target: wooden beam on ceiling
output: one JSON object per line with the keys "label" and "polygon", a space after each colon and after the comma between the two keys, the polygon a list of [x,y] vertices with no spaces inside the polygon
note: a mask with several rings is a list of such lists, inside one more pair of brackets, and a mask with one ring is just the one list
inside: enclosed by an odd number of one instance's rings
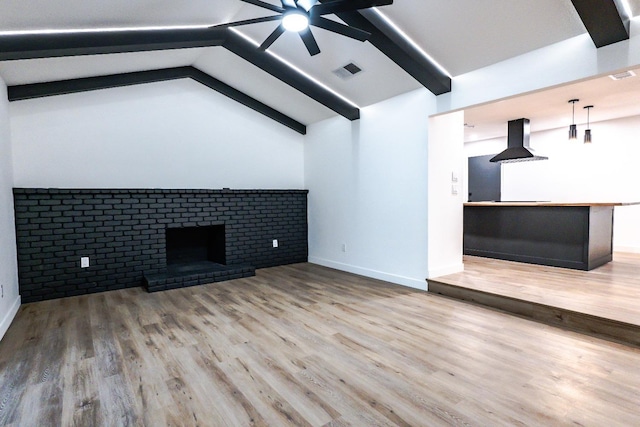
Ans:
{"label": "wooden beam on ceiling", "polygon": [[346,118],[350,120],[356,120],[360,118],[359,109],[346,101],[334,93],[324,88],[310,79],[303,75],[294,71],[290,67],[279,61],[267,52],[259,50],[257,46],[255,46],[235,33],[230,32],[223,46],[225,48],[299,91]]}
{"label": "wooden beam on ceiling", "polygon": [[367,31],[372,34],[368,41],[426,88],[436,95],[451,92],[451,78],[426,57],[381,17],[372,10],[364,10],[360,12],[337,13],[337,16],[348,25]]}
{"label": "wooden beam on ceiling", "polygon": [[189,77],[198,82],[258,112],[280,123],[301,134],[306,134],[306,126],[290,117],[276,110],[215,78],[193,67],[187,67],[190,68]]}
{"label": "wooden beam on ceiling", "polygon": [[8,101],[15,101],[96,90],[179,79],[190,78],[256,111],[301,134],[306,134],[306,126],[290,117],[245,94],[217,79],[193,67],[188,66],[172,68],[83,78],[31,84],[8,86]]}
{"label": "wooden beam on ceiling", "polygon": [[[201,29],[157,30],[143,30],[116,32],[66,33],[10,35],[0,36],[0,61],[70,56],[104,54],[215,46],[222,46],[269,73],[275,77],[350,120],[359,119],[359,109],[335,94],[295,71],[225,28]],[[81,85],[93,85],[94,81],[86,81],[77,78],[74,84]],[[113,77],[110,84],[119,80],[126,80],[137,73],[127,73],[123,79]],[[57,87],[61,90],[70,90],[63,81]],[[298,124],[291,124],[299,130]],[[143,78],[142,74],[135,78]]]}
{"label": "wooden beam on ceiling", "polygon": [[201,29],[146,30],[106,32],[61,33],[41,34],[21,34],[0,36],[0,60],[13,60],[54,57],[118,53],[215,46],[222,45],[228,32],[223,29],[215,29],[203,28]]}
{"label": "wooden beam on ceiling", "polygon": [[571,0],[583,23],[597,48],[629,39],[629,17],[625,16],[623,8],[619,0]]}

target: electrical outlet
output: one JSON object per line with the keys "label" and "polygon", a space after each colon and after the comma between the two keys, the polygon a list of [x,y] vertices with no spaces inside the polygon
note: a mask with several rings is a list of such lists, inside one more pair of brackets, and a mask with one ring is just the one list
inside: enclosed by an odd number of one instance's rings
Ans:
{"label": "electrical outlet", "polygon": [[4,298],[4,286],[2,285],[0,285],[1,294],[0,298]]}
{"label": "electrical outlet", "polygon": [[345,244],[344,242],[341,246],[341,250],[342,252],[346,252],[347,250],[346,242]]}
{"label": "electrical outlet", "polygon": [[278,241],[279,240],[275,239],[273,241],[273,247],[276,248],[277,248],[279,244],[278,245]]}
{"label": "electrical outlet", "polygon": [[81,257],[81,268],[88,268],[90,265],[89,257]]}

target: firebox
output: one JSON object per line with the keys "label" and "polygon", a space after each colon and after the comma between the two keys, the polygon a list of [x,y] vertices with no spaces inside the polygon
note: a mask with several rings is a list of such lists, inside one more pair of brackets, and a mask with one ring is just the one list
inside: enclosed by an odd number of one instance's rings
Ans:
{"label": "firebox", "polygon": [[167,268],[171,269],[206,264],[211,262],[222,265],[226,264],[225,248],[225,228],[224,224],[208,226],[194,227],[170,228],[166,228],[166,246]]}

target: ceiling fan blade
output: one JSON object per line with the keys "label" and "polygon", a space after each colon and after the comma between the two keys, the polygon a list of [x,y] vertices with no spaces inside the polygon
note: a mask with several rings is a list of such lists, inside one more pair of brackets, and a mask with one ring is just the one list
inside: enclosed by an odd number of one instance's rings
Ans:
{"label": "ceiling fan blade", "polygon": [[296,8],[297,6],[295,0],[281,0],[283,7]]}
{"label": "ceiling fan blade", "polygon": [[238,21],[227,23],[216,25],[208,28],[225,28],[245,25],[257,23],[273,21],[282,19],[282,15],[276,15],[272,16],[264,17]]}
{"label": "ceiling fan blade", "polygon": [[330,14],[345,12],[349,12],[379,6],[384,6],[392,4],[394,0],[334,0],[332,1],[328,1],[321,4],[316,4],[310,11],[311,15],[317,15],[315,16]]}
{"label": "ceiling fan blade", "polygon": [[299,34],[303,41],[310,55],[313,56],[320,53],[319,47],[314,37],[308,28],[305,30],[300,32]]}
{"label": "ceiling fan blade", "polygon": [[264,51],[265,50],[271,46],[285,31],[284,27],[280,24],[269,36],[260,46],[259,49]]}
{"label": "ceiling fan blade", "polygon": [[319,16],[311,18],[310,24],[320,28],[352,38],[361,41],[367,41],[372,34],[368,32],[354,27],[348,26]]}
{"label": "ceiling fan blade", "polygon": [[267,9],[271,10],[275,12],[283,13],[284,9],[278,6],[259,0],[240,0],[247,3],[248,3]]}

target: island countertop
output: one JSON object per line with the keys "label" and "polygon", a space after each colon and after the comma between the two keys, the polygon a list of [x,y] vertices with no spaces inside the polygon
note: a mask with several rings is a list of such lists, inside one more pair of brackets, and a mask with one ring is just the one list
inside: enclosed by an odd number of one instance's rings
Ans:
{"label": "island countertop", "polygon": [[464,204],[464,254],[559,267],[589,270],[596,268],[612,260],[613,245],[612,245],[614,208],[627,205],[639,205],[639,202],[532,202],[469,202]]}
{"label": "island countertop", "polygon": [[465,202],[463,206],[475,207],[473,206],[480,207],[484,206],[489,207],[525,206],[534,207],[538,206],[542,207],[546,206],[553,207],[590,207],[621,206],[640,205],[640,202],[543,202],[527,201],[529,202],[521,201],[523,202],[515,201],[483,201],[481,202]]}

